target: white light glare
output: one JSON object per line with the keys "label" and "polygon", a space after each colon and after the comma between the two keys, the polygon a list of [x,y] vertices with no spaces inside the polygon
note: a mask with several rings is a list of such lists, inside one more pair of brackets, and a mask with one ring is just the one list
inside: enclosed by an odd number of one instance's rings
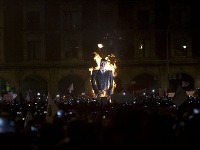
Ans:
{"label": "white light glare", "polygon": [[103,48],[103,44],[98,44],[99,49],[100,48]]}

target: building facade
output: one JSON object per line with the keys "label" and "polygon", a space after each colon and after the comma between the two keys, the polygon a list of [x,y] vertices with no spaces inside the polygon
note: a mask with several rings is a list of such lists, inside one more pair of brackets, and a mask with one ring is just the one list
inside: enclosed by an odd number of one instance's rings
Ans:
{"label": "building facade", "polygon": [[200,74],[199,70],[200,62],[200,48],[199,44],[200,26],[196,21],[198,10],[197,6],[188,0],[180,1],[166,0],[161,2],[154,0],[112,0],[108,1],[104,0],[96,0],[92,1],[88,0],[17,0],[0,0],[0,92],[12,90],[17,93],[24,93],[28,88],[36,92],[49,92],[54,95],[58,93],[64,94],[68,92],[68,88],[73,82],[74,88],[74,93],[78,95],[84,93],[91,94],[92,90],[90,82],[91,75],[88,68],[95,67],[94,52],[98,52],[97,44],[102,43],[104,46],[102,50],[107,54],[112,54],[116,57],[117,71],[117,76],[115,77],[116,87],[114,92],[118,93],[132,84],[141,85],[149,89],[162,89],[165,91],[175,91],[180,84],[187,90],[196,89],[200,87]]}

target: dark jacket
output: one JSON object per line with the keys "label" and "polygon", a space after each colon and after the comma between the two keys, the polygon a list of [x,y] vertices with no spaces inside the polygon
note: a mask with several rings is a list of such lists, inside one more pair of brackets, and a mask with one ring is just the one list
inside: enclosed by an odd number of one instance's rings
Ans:
{"label": "dark jacket", "polygon": [[100,70],[93,70],[92,75],[91,81],[92,87],[95,93],[95,94],[100,95],[102,91],[106,91],[107,96],[108,95],[111,95],[112,94],[113,82],[113,76],[112,71],[108,70],[104,72],[106,73],[102,74]]}

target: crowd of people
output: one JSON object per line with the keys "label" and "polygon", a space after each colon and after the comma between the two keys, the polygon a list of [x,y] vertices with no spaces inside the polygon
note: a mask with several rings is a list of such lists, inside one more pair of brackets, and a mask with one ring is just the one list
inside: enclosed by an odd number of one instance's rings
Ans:
{"label": "crowd of people", "polygon": [[[104,149],[116,147],[124,147],[157,148],[170,148],[173,146],[190,146],[198,144],[198,136],[200,132],[200,99],[197,97],[188,97],[188,100],[184,102],[179,106],[175,105],[170,99],[164,98],[156,99],[152,97],[146,97],[141,100],[133,99],[133,101],[128,103],[125,101],[122,103],[111,102],[105,103],[100,102],[103,99],[89,99],[83,96],[78,98],[74,96],[61,100],[52,99],[52,102],[57,106],[58,110],[55,115],[49,111],[53,110],[53,104],[51,109],[48,109],[49,99],[48,101],[48,96],[38,96],[29,101],[28,101],[18,94],[11,102],[1,101],[0,106],[0,144],[6,149],[30,149],[34,150],[55,149],[85,148],[90,149]],[[46,116],[51,113],[53,114],[53,118],[52,122],[47,121]]]}

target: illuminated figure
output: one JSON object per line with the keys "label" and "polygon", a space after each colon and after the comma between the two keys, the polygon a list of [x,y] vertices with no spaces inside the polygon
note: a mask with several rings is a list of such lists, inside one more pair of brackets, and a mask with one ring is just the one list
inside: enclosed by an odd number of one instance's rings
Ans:
{"label": "illuminated figure", "polygon": [[91,81],[92,87],[96,96],[99,97],[105,97],[110,98],[110,97],[112,93],[113,85],[113,74],[111,70],[106,70],[107,61],[105,59],[101,59],[100,65],[100,69],[96,70],[93,70],[92,72],[92,76]]}

